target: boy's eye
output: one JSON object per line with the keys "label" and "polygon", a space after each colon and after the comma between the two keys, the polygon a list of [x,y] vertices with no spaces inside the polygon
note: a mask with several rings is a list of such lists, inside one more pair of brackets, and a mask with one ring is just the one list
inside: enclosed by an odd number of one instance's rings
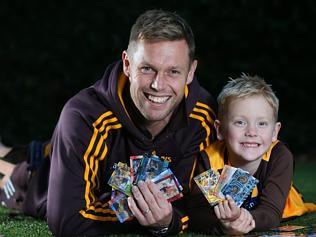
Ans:
{"label": "boy's eye", "polygon": [[238,120],[234,122],[234,125],[239,126],[241,127],[246,125],[246,122],[241,120]]}
{"label": "boy's eye", "polygon": [[264,121],[260,121],[258,124],[259,127],[264,127],[268,125],[268,122]]}

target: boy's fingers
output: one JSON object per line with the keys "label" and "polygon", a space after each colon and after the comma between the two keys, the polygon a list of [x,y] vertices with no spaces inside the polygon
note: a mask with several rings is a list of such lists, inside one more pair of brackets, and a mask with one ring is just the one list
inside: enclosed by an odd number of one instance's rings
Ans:
{"label": "boy's fingers", "polygon": [[214,208],[214,212],[215,212],[217,218],[220,219],[221,219],[220,212],[217,204]]}

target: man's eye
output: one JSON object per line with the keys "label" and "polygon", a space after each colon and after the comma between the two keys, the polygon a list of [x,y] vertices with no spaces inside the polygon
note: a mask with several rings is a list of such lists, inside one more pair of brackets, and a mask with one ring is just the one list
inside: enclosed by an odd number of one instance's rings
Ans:
{"label": "man's eye", "polygon": [[143,66],[141,69],[142,72],[144,73],[148,73],[153,71],[151,67],[147,66]]}
{"label": "man's eye", "polygon": [[181,73],[177,70],[175,68],[174,70],[173,68],[170,72],[171,75],[176,75]]}

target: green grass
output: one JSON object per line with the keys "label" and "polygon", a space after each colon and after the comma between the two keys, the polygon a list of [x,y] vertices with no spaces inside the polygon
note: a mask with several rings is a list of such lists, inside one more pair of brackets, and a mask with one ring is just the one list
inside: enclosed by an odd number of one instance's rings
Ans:
{"label": "green grass", "polygon": [[[42,237],[48,237],[52,235],[44,221],[39,220],[16,213],[11,213],[13,212],[5,208],[0,208],[0,237],[4,236],[7,237],[14,237],[18,236],[31,237],[37,236]],[[295,185],[304,196],[305,200],[316,203],[316,187],[315,183],[316,179],[316,161],[312,161],[314,162],[297,163],[295,170],[294,181]],[[282,223],[282,225],[304,225],[302,226],[313,225],[315,228],[316,220],[316,213],[311,213],[299,218],[289,221]],[[199,237],[204,235],[186,234],[185,237]],[[260,234],[270,234],[267,232],[263,233],[257,233]]]}

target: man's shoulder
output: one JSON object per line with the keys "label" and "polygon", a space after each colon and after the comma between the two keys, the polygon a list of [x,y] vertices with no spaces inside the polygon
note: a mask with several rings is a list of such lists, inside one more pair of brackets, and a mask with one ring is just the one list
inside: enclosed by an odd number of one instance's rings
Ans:
{"label": "man's shoulder", "polygon": [[217,112],[217,105],[216,101],[213,96],[210,92],[200,85],[196,78],[195,78],[190,85],[188,89],[188,91],[187,102],[192,105],[192,108],[196,107],[196,106],[205,108],[209,111],[215,116]]}
{"label": "man's shoulder", "polygon": [[98,119],[101,115],[110,110],[110,107],[105,99],[101,99],[94,87],[93,86],[81,90],[75,95],[68,100],[64,106],[61,113],[61,119],[71,119],[71,121],[82,120],[87,122],[92,123]]}

